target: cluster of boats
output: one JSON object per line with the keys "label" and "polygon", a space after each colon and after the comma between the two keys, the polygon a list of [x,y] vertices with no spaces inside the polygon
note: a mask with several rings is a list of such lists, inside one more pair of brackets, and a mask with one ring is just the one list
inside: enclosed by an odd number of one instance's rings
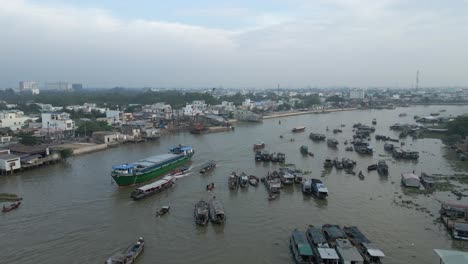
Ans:
{"label": "cluster of boats", "polygon": [[388,176],[388,166],[384,160],[379,160],[377,164],[373,164],[367,167],[368,171],[377,170],[378,174],[382,176]]}
{"label": "cluster of boats", "polygon": [[197,202],[194,207],[194,213],[195,223],[203,226],[207,225],[210,220],[214,223],[221,224],[225,222],[226,218],[225,214],[224,207],[220,200],[213,196],[209,202],[202,200]]}
{"label": "cluster of boats", "polygon": [[235,173],[237,172],[233,172],[229,175],[228,179],[228,183],[229,189],[234,190],[238,189],[239,187],[244,188],[248,187],[250,185],[249,184],[253,186],[258,186],[259,180],[259,178],[253,175],[248,175],[243,172],[239,174]]}
{"label": "cluster of boats", "polygon": [[307,195],[311,194],[315,196],[320,199],[326,199],[328,196],[328,190],[324,183],[319,179],[315,179],[313,178],[311,179],[303,180],[301,184],[301,188],[303,193]]}
{"label": "cluster of boats", "polygon": [[281,188],[285,185],[291,185],[295,183],[301,183],[303,180],[301,173],[301,171],[285,167],[282,167],[278,171],[268,172],[267,177],[262,177],[261,180],[265,185],[269,194],[269,200],[275,199],[279,193]]}
{"label": "cluster of boats", "polygon": [[285,154],[280,152],[276,153],[272,153],[272,154],[267,151],[256,151],[255,154],[255,161],[274,162],[284,163],[285,161]]}
{"label": "cluster of boats", "polygon": [[355,226],[344,227],[343,230],[337,225],[324,224],[322,228],[316,227],[309,227],[306,232],[296,229],[291,233],[290,240],[290,249],[297,264],[337,264],[346,263],[359,264],[363,263],[376,264],[382,263],[385,254],[366,238],[362,232]]}
{"label": "cluster of boats", "polygon": [[324,168],[329,169],[334,167],[339,170],[342,169],[352,172],[357,162],[348,158],[342,158],[340,161],[339,158],[335,158],[333,161],[331,158],[326,158],[324,162]]}

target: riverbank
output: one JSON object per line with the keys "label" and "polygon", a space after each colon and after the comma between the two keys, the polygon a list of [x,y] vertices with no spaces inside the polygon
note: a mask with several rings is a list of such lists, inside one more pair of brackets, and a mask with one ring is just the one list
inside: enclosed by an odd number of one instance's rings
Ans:
{"label": "riverbank", "polygon": [[263,116],[263,119],[279,118],[293,116],[310,114],[329,113],[334,112],[347,111],[358,110],[358,108],[340,108],[338,109],[333,109],[313,110],[308,111],[290,112],[285,112],[268,115]]}

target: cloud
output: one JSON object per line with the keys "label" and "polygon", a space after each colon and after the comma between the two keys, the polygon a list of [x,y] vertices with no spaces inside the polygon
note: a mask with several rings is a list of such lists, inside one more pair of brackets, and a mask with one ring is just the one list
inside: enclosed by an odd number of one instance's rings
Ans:
{"label": "cloud", "polygon": [[102,9],[66,6],[56,7],[32,4],[26,1],[14,0],[0,0],[0,59],[0,86],[15,86],[19,80],[30,79],[39,81],[58,80],[79,81],[94,87],[123,85],[127,86],[210,87],[214,85],[252,87],[272,87],[279,83],[294,86],[318,85],[322,86],[341,85],[361,86],[412,85],[416,69],[421,69],[423,85],[440,85],[449,84],[468,85],[468,77],[466,73],[468,52],[465,48],[468,42],[464,26],[468,22],[460,7],[438,6],[418,8],[398,0],[373,1],[368,0],[360,1],[343,0],[295,1],[296,9],[281,13],[271,13],[246,7],[205,10],[199,9],[180,10],[179,13],[194,16],[212,16],[237,18],[244,22],[232,29],[220,29],[216,25],[210,26],[143,19],[121,19]]}

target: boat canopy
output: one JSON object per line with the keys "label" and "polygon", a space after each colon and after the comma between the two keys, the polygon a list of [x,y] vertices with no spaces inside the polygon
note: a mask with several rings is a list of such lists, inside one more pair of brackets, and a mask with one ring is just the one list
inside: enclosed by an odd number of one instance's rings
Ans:
{"label": "boat canopy", "polygon": [[317,249],[321,259],[323,260],[327,259],[328,260],[338,260],[339,258],[339,257],[335,249],[331,248],[319,248]]}
{"label": "boat canopy", "polygon": [[133,164],[124,164],[120,165],[112,166],[112,170],[126,170],[135,168],[135,165]]}
{"label": "boat canopy", "polygon": [[346,238],[346,235],[340,227],[336,225],[324,225],[323,227],[323,231],[326,232],[329,238],[334,239],[342,238]]}
{"label": "boat canopy", "polygon": [[172,176],[167,176],[162,179],[152,183],[138,188],[138,190],[144,191],[148,191],[148,190],[162,186],[162,185],[174,180],[176,178]]}
{"label": "boat canopy", "polygon": [[328,193],[328,190],[323,183],[318,183],[316,184],[318,192],[324,193]]}
{"label": "boat canopy", "polygon": [[296,230],[292,232],[292,234],[293,238],[298,247],[299,251],[299,254],[305,256],[313,256],[313,253],[311,248],[306,238],[304,233]]}
{"label": "boat canopy", "polygon": [[307,230],[307,232],[308,234],[312,240],[313,243],[316,244],[327,243],[327,241],[320,228],[312,227]]}
{"label": "boat canopy", "polygon": [[368,240],[356,226],[348,226],[350,227],[345,227],[343,228],[346,234],[347,233],[349,235],[359,243],[368,243],[372,242]]}

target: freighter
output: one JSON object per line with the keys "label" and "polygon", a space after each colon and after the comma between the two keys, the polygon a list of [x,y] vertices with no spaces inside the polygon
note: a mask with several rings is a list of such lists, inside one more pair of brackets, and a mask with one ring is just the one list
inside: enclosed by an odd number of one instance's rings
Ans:
{"label": "freighter", "polygon": [[190,160],[194,153],[193,147],[180,145],[169,149],[169,153],[153,156],[132,163],[128,163],[115,166],[112,167],[111,175],[115,182],[120,186],[131,185],[144,182],[152,179],[166,173]]}

